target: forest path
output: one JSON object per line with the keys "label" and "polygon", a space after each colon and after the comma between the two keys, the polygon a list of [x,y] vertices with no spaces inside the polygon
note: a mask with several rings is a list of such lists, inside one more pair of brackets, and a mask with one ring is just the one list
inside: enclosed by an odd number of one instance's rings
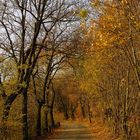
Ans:
{"label": "forest path", "polygon": [[55,132],[55,136],[54,134],[50,139],[51,140],[95,140],[95,139],[92,132],[91,131],[85,124],[78,122],[66,122],[62,123],[60,128]]}

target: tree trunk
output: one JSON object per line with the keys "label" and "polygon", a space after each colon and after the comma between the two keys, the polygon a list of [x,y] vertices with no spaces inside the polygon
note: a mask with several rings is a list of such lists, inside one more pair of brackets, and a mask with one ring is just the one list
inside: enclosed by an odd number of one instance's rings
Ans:
{"label": "tree trunk", "polygon": [[83,119],[84,118],[86,118],[84,107],[81,105],[81,110]]}
{"label": "tree trunk", "polygon": [[28,140],[29,139],[28,136],[28,109],[27,111],[28,106],[26,105],[28,105],[28,101],[27,88],[26,88],[24,89],[23,90],[23,100],[22,104],[23,104],[22,108],[22,112],[23,118],[22,116],[23,121],[22,119],[23,123],[23,140]]}
{"label": "tree trunk", "polygon": [[65,121],[66,120],[70,119],[69,118],[68,112],[66,107],[64,111],[64,112]]}
{"label": "tree trunk", "polygon": [[129,77],[130,71],[128,68],[127,73],[127,80],[126,89],[124,97],[124,107],[123,105],[124,108],[123,110],[124,112],[123,111],[124,115],[123,118],[124,116],[123,121],[123,126],[124,132],[127,138],[128,136],[128,102],[129,88]]}
{"label": "tree trunk", "polygon": [[36,132],[37,130],[37,136],[41,136],[41,129],[42,131],[41,124],[41,115],[42,105],[39,101],[38,104],[38,108],[37,121]]}
{"label": "tree trunk", "polygon": [[54,119],[53,110],[55,98],[55,91],[52,83],[52,95],[53,93],[52,97],[52,101],[50,107],[50,116],[51,126],[54,127],[55,127],[55,123]]}
{"label": "tree trunk", "polygon": [[88,103],[88,112],[89,122],[92,123],[92,116],[91,107]]}
{"label": "tree trunk", "polygon": [[7,138],[7,122],[9,115],[12,103],[13,103],[17,96],[18,95],[14,93],[10,95],[6,98],[4,105],[4,107],[2,117],[2,123],[3,123],[2,127],[2,131],[0,135],[1,135],[3,140],[6,140]]}
{"label": "tree trunk", "polygon": [[17,96],[17,94],[10,94],[12,95],[8,96],[4,104],[4,108],[3,112],[2,121],[5,122],[8,120],[9,115],[12,103],[13,103]]}
{"label": "tree trunk", "polygon": [[75,121],[75,111],[72,111],[71,117],[73,121],[74,119]]}
{"label": "tree trunk", "polygon": [[45,116],[45,127],[47,133],[48,131],[48,111],[46,111]]}
{"label": "tree trunk", "polygon": [[49,110],[50,116],[50,122],[52,127],[55,127],[55,123],[53,113],[53,106],[50,106],[50,110],[49,108],[50,112]]}

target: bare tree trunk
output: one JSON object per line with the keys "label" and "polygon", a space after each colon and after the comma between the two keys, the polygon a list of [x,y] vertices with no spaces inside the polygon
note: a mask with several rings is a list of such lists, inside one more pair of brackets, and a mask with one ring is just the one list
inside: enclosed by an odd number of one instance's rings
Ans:
{"label": "bare tree trunk", "polygon": [[50,116],[51,126],[54,127],[55,127],[55,123],[54,119],[53,110],[55,98],[55,94],[56,96],[55,91],[52,83],[52,95],[53,93],[52,97],[52,101],[50,107]]}
{"label": "bare tree trunk", "polygon": [[80,99],[80,104],[82,116],[84,118],[86,118],[86,114],[85,111],[84,106],[81,100],[83,99]]}
{"label": "bare tree trunk", "polygon": [[65,120],[68,120],[69,118],[68,110],[67,107],[64,107],[64,116]]}
{"label": "bare tree trunk", "polygon": [[12,104],[17,96],[17,94],[10,94],[12,95],[8,96],[4,104],[4,107],[2,119],[3,122],[7,121],[8,119],[11,107]]}
{"label": "bare tree trunk", "polygon": [[45,114],[45,127],[47,133],[48,131],[48,125],[49,127],[48,122],[48,111],[46,111]]}
{"label": "bare tree trunk", "polygon": [[27,107],[28,109],[27,104],[28,106],[28,100],[27,89],[26,87],[23,91],[23,99],[22,106],[23,104],[22,108],[22,112],[23,118],[22,116],[23,126],[23,140],[28,140],[29,139],[28,136],[28,112]]}
{"label": "bare tree trunk", "polygon": [[41,129],[42,131],[41,122],[41,116],[42,104],[38,102],[38,109],[37,113],[38,111],[37,118],[37,127],[36,125],[37,136],[41,136],[41,131],[42,133]]}
{"label": "bare tree trunk", "polygon": [[50,118],[50,122],[52,127],[54,128],[55,126],[55,124],[53,112],[53,107],[51,105],[49,109]]}
{"label": "bare tree trunk", "polygon": [[130,70],[130,68],[128,68],[127,73],[127,78],[126,89],[124,97],[124,108],[123,112],[124,110],[123,114],[124,112],[123,122],[123,126],[124,132],[127,138],[129,137],[128,134],[129,136],[128,131],[128,102],[129,88],[130,90],[129,84]]}
{"label": "bare tree trunk", "polygon": [[1,134],[3,138],[3,140],[6,140],[7,138],[7,122],[9,115],[12,103],[13,103],[17,96],[18,95],[14,93],[10,95],[10,97],[9,95],[5,101],[4,106],[2,118],[3,125],[2,126],[2,130]]}
{"label": "bare tree trunk", "polygon": [[88,106],[88,115],[90,123],[92,123],[92,116],[91,107],[89,103]]}

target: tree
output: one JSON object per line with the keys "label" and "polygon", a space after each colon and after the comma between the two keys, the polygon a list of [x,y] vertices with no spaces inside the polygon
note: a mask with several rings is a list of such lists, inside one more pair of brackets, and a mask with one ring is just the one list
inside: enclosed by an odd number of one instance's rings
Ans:
{"label": "tree", "polygon": [[3,122],[7,121],[11,105],[15,99],[19,94],[23,94],[23,106],[22,110],[24,115],[23,116],[23,139],[28,139],[28,134],[27,111],[27,93],[32,73],[35,67],[40,53],[44,48],[47,49],[46,45],[48,33],[52,30],[56,23],[67,22],[65,21],[73,19],[73,14],[71,10],[73,3],[66,4],[65,0],[59,1],[57,0],[53,3],[47,0],[39,1],[33,1],[25,0],[27,1],[21,0],[22,1],[17,0],[13,1],[12,0],[8,1],[4,1],[1,11],[0,24],[2,32],[1,41],[1,55],[11,58],[16,63],[18,73],[16,79],[16,88],[14,92],[9,95],[7,95],[3,87],[2,94],[5,103],[4,107],[3,116]]}
{"label": "tree", "polygon": [[[86,51],[85,56],[79,63],[78,74],[80,81],[81,88],[87,93],[93,95],[91,100],[96,101],[96,107],[99,109],[98,114],[100,114],[100,117],[108,120],[113,121],[114,132],[119,135],[123,135],[127,139],[133,138],[132,133],[138,134],[135,129],[138,125],[132,120],[137,117],[137,108],[138,102],[133,103],[133,99],[137,100],[138,96],[139,88],[139,72],[137,68],[139,64],[138,63],[139,58],[138,53],[139,51],[138,46],[139,42],[138,40],[139,36],[139,32],[134,24],[134,22],[134,20],[137,25],[138,17],[137,13],[139,10],[138,5],[138,1],[107,1],[103,2],[98,0],[98,5],[93,4],[94,8],[99,8],[100,13],[98,15],[95,19],[92,18],[90,22],[82,24],[84,42],[81,44],[84,48],[88,47]],[[130,20],[133,16],[133,22]]]}

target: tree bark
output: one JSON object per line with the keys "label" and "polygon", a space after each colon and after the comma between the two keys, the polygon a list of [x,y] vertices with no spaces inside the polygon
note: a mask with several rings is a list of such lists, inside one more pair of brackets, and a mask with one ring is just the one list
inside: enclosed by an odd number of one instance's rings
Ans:
{"label": "tree bark", "polygon": [[68,120],[69,118],[68,112],[66,107],[64,110],[64,114],[65,120]]}
{"label": "tree bark", "polygon": [[0,135],[2,136],[2,140],[6,140],[7,138],[7,122],[9,115],[12,103],[13,103],[17,96],[18,95],[14,93],[9,96],[7,96],[6,100],[5,100],[3,112],[2,117],[2,123],[3,121],[2,127],[2,131]]}
{"label": "tree bark", "polygon": [[38,108],[37,121],[36,132],[37,130],[37,136],[41,136],[41,131],[42,133],[41,129],[42,131],[41,124],[41,116],[42,104],[40,103],[38,103]]}
{"label": "tree bark", "polygon": [[6,100],[5,100],[3,113],[2,120],[4,122],[6,122],[8,119],[11,107],[12,104],[16,98],[18,94],[13,93],[14,94],[10,94],[12,95],[8,96]]}
{"label": "tree bark", "polygon": [[55,123],[54,119],[53,110],[55,98],[55,91],[53,85],[52,86],[52,95],[53,93],[52,97],[52,101],[50,107],[50,116],[51,126],[54,127],[55,127]]}
{"label": "tree bark", "polygon": [[52,127],[55,127],[55,124],[53,112],[53,106],[50,106],[50,110],[49,108],[50,112],[49,111],[50,115],[50,122]]}
{"label": "tree bark", "polygon": [[84,118],[86,118],[84,107],[81,105],[81,110],[83,119]]}
{"label": "tree bark", "polygon": [[29,140],[28,135],[28,109],[27,111],[28,106],[26,105],[28,105],[28,101],[27,88],[23,89],[23,97],[22,108],[22,112],[23,118],[22,116],[23,126],[23,140]]}
{"label": "tree bark", "polygon": [[46,111],[45,114],[45,127],[47,133],[48,131],[48,111]]}

